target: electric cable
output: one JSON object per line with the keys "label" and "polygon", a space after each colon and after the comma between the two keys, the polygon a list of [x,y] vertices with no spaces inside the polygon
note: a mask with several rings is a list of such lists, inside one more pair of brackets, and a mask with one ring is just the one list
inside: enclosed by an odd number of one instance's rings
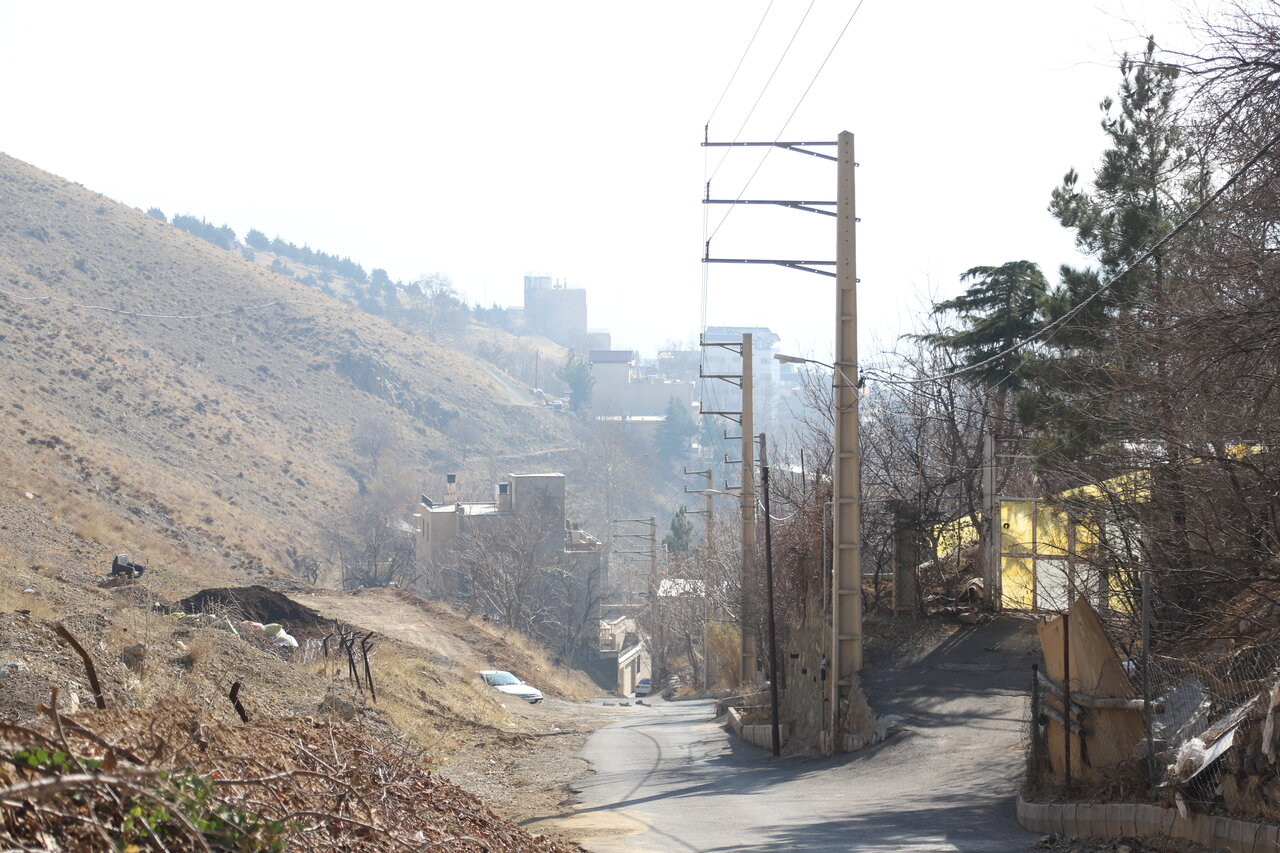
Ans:
{"label": "electric cable", "polygon": [[754,43],[772,7],[774,0],[770,0],[754,32],[720,96],[708,117],[705,123],[708,127],[714,117],[731,87]]}
{"label": "electric cable", "polygon": [[[773,5],[773,0],[770,0],[736,66],[704,125],[704,136],[708,131],[709,125],[724,100],[763,26]],[[706,265],[702,265],[701,300],[701,331],[705,332],[707,325],[707,310],[709,286],[709,271]],[[702,244],[706,245],[709,223],[709,210],[704,206],[703,215]],[[710,179],[715,175],[708,176],[709,152],[704,150],[704,186],[709,188]],[[705,367],[705,356],[702,360]]]}
{"label": "electric cable", "polygon": [[[737,196],[735,202],[740,201],[785,132],[842,40],[865,1],[859,0],[837,37],[774,139],[772,145],[766,148],[763,156]],[[708,239],[714,238],[727,219],[738,205],[732,203]]]}
{"label": "electric cable", "polygon": [[[787,44],[761,90],[731,141],[737,142],[749,121],[769,88],[777,73],[790,51],[817,0],[811,0]],[[715,169],[707,181],[713,180],[732,149],[727,147]]]}

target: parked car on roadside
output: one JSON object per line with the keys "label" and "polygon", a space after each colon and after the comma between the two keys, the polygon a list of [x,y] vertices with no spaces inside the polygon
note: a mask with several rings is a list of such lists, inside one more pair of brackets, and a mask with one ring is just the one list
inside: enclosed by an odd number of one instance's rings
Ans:
{"label": "parked car on roadside", "polygon": [[636,698],[649,696],[652,691],[652,682],[650,678],[639,679],[635,687],[634,694]]}
{"label": "parked car on roadside", "polygon": [[538,689],[525,683],[508,671],[487,670],[479,672],[486,684],[502,692],[522,699],[532,704],[536,704],[543,701],[544,696]]}

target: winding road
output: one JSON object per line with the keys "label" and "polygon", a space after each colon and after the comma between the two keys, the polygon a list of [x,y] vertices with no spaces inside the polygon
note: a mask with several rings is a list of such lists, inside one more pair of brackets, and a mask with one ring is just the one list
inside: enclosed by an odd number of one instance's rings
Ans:
{"label": "winding road", "polygon": [[768,752],[731,737],[713,718],[711,701],[662,703],[593,734],[581,753],[596,773],[579,784],[580,808],[558,824],[594,853],[621,851],[953,851],[981,853],[1028,850],[1038,837],[1021,829],[1014,817],[1014,796],[1022,765],[1029,665],[1034,659],[1026,622],[1004,617],[981,627],[963,627],[922,660],[894,669],[865,669],[862,682],[874,709],[901,717],[904,729],[886,741],[853,754],[826,759],[771,758]]}

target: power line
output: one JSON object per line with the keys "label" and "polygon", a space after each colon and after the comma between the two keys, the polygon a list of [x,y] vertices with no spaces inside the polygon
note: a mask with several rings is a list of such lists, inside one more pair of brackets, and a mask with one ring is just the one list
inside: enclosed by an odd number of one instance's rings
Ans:
{"label": "power line", "polygon": [[[773,5],[773,0],[770,0],[749,42],[732,74],[704,125],[704,139],[709,130],[709,124],[714,117],[733,83],[765,21]],[[709,284],[709,270],[703,264],[701,288],[701,330],[705,331],[707,324],[707,308]],[[709,210],[704,207],[703,214],[702,242],[704,246],[708,238]],[[707,174],[709,152],[704,152],[704,185],[708,187],[711,179]],[[723,156],[716,168],[717,173],[724,160]],[[705,352],[703,360],[705,364]]]}
{"label": "power line", "polygon": [[[792,35],[752,106],[743,120],[733,138],[734,143],[738,140],[757,107],[763,98],[799,34],[817,0],[811,0]],[[707,180],[707,184],[713,180],[730,153],[727,148],[715,169]]]}
{"label": "power line", "polygon": [[[864,0],[859,0],[832,45],[773,141],[776,145],[767,147],[763,156],[734,201],[740,201],[781,138],[842,40],[863,4]],[[729,206],[726,212],[710,236],[713,239],[727,219],[738,205],[734,204]],[[728,148],[724,156],[728,156]]]}
{"label": "power line", "polygon": [[1088,296],[1057,319],[1003,350],[977,363],[945,373],[913,379],[897,380],[901,384],[923,384],[949,378],[958,377],[990,364],[1036,341],[1049,335],[1077,315],[1122,278],[1150,259],[1157,251],[1192,224],[1197,219],[1249,170],[1255,165],[1280,142],[1280,132],[1273,136],[1226,180],[1222,185],[1182,220],[1168,233],[1118,272],[1104,282]]}
{"label": "power line", "polygon": [[752,36],[721,94],[706,121],[708,126],[718,110],[733,83],[765,21],[773,5],[773,0],[770,0]]}

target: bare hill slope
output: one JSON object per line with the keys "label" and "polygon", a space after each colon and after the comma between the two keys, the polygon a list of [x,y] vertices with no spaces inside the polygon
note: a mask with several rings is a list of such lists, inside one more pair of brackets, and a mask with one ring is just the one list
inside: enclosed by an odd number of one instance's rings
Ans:
{"label": "bare hill slope", "polygon": [[384,322],[125,206],[0,154],[0,439],[0,463],[17,484],[39,495],[57,521],[70,525],[93,550],[136,550],[160,562],[187,560],[269,574],[285,564],[285,548],[315,551],[360,476],[350,437],[362,420],[381,419],[399,433],[413,469],[432,472],[466,468],[462,458],[515,457],[573,444],[567,421],[537,407],[522,405],[473,358],[398,331]]}

